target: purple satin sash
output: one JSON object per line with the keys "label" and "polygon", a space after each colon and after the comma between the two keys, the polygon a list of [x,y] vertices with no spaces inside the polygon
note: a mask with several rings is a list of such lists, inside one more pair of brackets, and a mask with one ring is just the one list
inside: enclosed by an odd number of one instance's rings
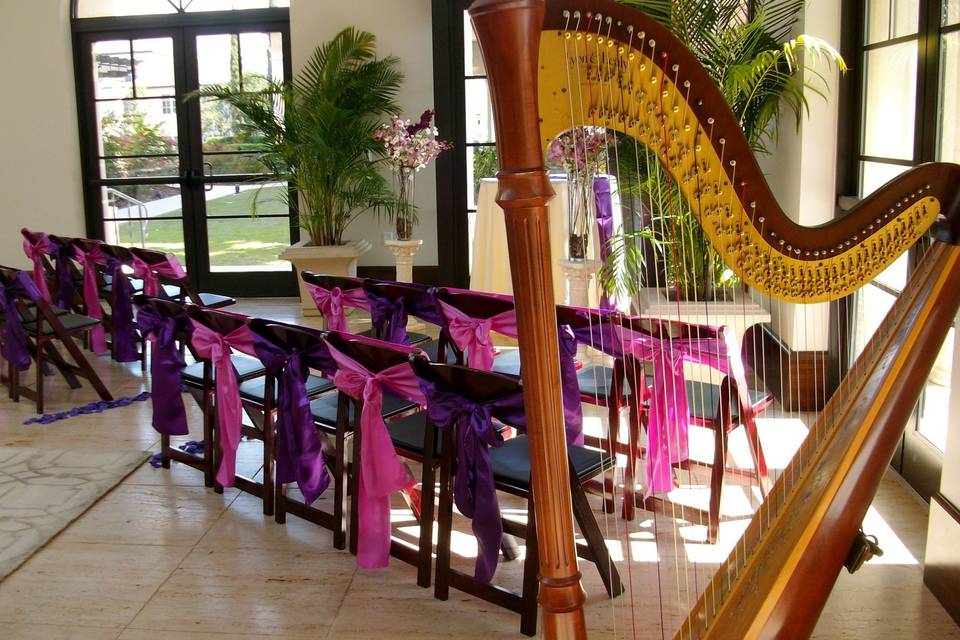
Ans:
{"label": "purple satin sash", "polygon": [[391,532],[390,511],[390,495],[411,486],[415,481],[406,466],[399,461],[382,416],[383,391],[387,390],[403,398],[422,406],[425,402],[418,380],[407,361],[374,373],[333,347],[328,345],[330,355],[339,367],[333,379],[339,390],[351,397],[362,401],[362,410],[359,418],[360,442],[359,510],[358,567],[375,568],[387,566],[389,557]]}
{"label": "purple satin sash", "polygon": [[584,442],[582,406],[577,375],[576,357],[578,344],[575,336],[569,326],[563,325],[558,327],[558,333],[560,372],[566,436],[567,443],[582,446]]}
{"label": "purple satin sash", "polygon": [[[50,302],[52,301],[44,269],[43,260],[43,256],[52,254],[53,244],[46,233],[41,233],[40,239],[34,242],[25,237],[23,243],[23,249],[26,256],[33,262],[32,277],[34,283],[44,300]],[[33,233],[28,229],[24,228],[21,233]]]}
{"label": "purple satin sash", "polygon": [[305,283],[307,290],[321,314],[326,318],[328,331],[349,332],[349,326],[344,311],[345,307],[361,309],[369,312],[370,304],[362,287],[344,290],[339,287],[335,287],[329,290],[310,283]]}
{"label": "purple satin sash", "polygon": [[366,294],[370,304],[370,314],[372,323],[382,340],[395,344],[408,345],[409,339],[406,329],[408,318],[405,301],[401,299],[392,299],[367,291]]}
{"label": "purple satin sash", "polygon": [[152,380],[151,397],[153,412],[152,425],[157,432],[170,436],[189,435],[189,430],[181,390],[182,383],[181,376],[185,363],[177,343],[178,336],[189,333],[192,327],[188,318],[184,312],[176,317],[166,317],[157,312],[151,305],[147,304],[139,308],[137,316],[137,326],[142,334],[151,342],[151,376]]}
{"label": "purple satin sash", "polygon": [[[613,216],[610,180],[608,176],[596,176],[593,183],[596,217],[596,221],[598,232],[600,259],[604,265],[609,258],[611,250],[609,244],[611,238],[613,234]],[[600,309],[609,310],[613,308],[608,296],[604,291],[600,301]]]}
{"label": "purple satin sash", "polygon": [[420,384],[427,402],[429,419],[436,428],[455,430],[457,441],[457,467],[454,490],[455,503],[462,514],[472,520],[471,525],[479,547],[475,568],[474,580],[481,583],[490,582],[496,570],[503,531],[489,448],[502,446],[503,439],[491,423],[493,416],[508,425],[525,429],[522,394],[516,394],[485,403],[474,403],[459,395],[438,389],[434,384],[421,380]]}
{"label": "purple satin sash", "polygon": [[[17,300],[25,299],[35,302],[41,299],[42,295],[37,286],[24,271],[18,271],[14,280],[8,284],[0,283],[0,308],[2,308],[4,318],[3,327],[3,341],[0,345],[0,354],[14,365],[22,372],[30,367],[31,359],[28,339],[22,324],[20,315],[16,304]],[[37,321],[40,322],[40,313],[37,309]]]}
{"label": "purple satin sash", "polygon": [[133,321],[132,296],[131,287],[128,276],[123,270],[123,263],[115,258],[107,257],[107,265],[112,277],[111,315],[112,325],[113,353],[116,362],[133,362],[139,360],[136,343],[136,336]]}
{"label": "purple satin sash", "polygon": [[268,372],[278,379],[279,384],[277,409],[276,478],[278,483],[296,482],[304,496],[305,504],[311,504],[328,488],[331,479],[324,461],[321,439],[314,426],[305,384],[311,366],[327,373],[336,368],[325,345],[319,344],[305,351],[283,349],[257,333],[253,332],[254,351]]}
{"label": "purple satin sash", "polygon": [[517,338],[517,328],[515,311],[510,309],[487,319],[475,318],[467,315],[458,309],[440,300],[439,304],[447,322],[447,329],[453,342],[459,349],[467,354],[468,365],[473,368],[488,371],[492,369],[495,351],[490,334],[492,330],[513,338]]}
{"label": "purple satin sash", "polygon": [[55,301],[58,306],[63,309],[69,309],[73,307],[76,294],[76,289],[70,265],[76,254],[74,247],[70,245],[64,245],[51,239],[52,250],[50,255],[54,258],[57,277],[57,289]]}
{"label": "purple satin sash", "polygon": [[148,296],[157,297],[160,292],[160,278],[163,277],[181,281],[187,274],[175,256],[166,253],[166,262],[151,264],[145,261],[136,255],[132,255],[132,264],[134,276],[143,280],[143,293]]}
{"label": "purple satin sash", "polygon": [[[107,265],[106,257],[98,246],[89,252],[84,252],[81,248],[74,246],[74,259],[81,265],[83,276],[83,296],[86,315],[101,320],[103,319],[103,309],[100,302],[97,278],[97,265]],[[101,354],[108,350],[103,324],[98,324],[91,333],[91,345],[94,353]]]}
{"label": "purple satin sash", "polygon": [[214,369],[215,392],[218,416],[221,457],[220,464],[216,472],[216,480],[222,487],[231,487],[235,485],[236,467],[236,452],[241,439],[242,419],[242,404],[239,392],[238,377],[231,360],[233,349],[249,355],[255,355],[253,334],[245,324],[225,335],[216,332],[199,322],[193,321],[191,344],[199,357],[210,361]]}
{"label": "purple satin sash", "polygon": [[[688,458],[689,405],[683,367],[684,361],[708,366],[726,374],[742,366],[734,332],[728,328],[722,332],[723,337],[662,339],[603,321],[574,331],[579,341],[616,358],[623,358],[626,353],[642,361],[652,362],[654,383],[645,398],[649,403],[647,462],[645,466],[646,495],[671,491],[673,487],[672,465]],[[746,412],[750,407],[741,407]]]}

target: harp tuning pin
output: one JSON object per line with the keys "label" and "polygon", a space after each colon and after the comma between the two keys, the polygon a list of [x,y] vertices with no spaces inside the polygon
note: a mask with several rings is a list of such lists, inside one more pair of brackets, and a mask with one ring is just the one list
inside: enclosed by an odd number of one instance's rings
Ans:
{"label": "harp tuning pin", "polygon": [[762,216],[758,218],[758,222],[763,223],[765,222],[765,217]]}
{"label": "harp tuning pin", "polygon": [[679,65],[677,64],[673,64],[671,68],[673,72],[678,72],[679,68]]}
{"label": "harp tuning pin", "polygon": [[611,17],[608,16],[606,19],[606,23],[609,25],[611,25],[613,21]]}
{"label": "harp tuning pin", "polygon": [[632,25],[628,25],[626,29],[628,33],[632,34],[634,32],[634,28]]}
{"label": "harp tuning pin", "polygon": [[725,138],[720,138],[718,142],[722,145],[725,145]]}
{"label": "harp tuning pin", "polygon": [[656,42],[654,39],[650,39],[648,42],[648,43],[651,48],[656,46]]}
{"label": "harp tuning pin", "polygon": [[781,248],[784,244],[785,246],[785,241],[782,239],[780,239],[778,243]]}
{"label": "harp tuning pin", "polygon": [[571,14],[569,10],[563,10],[562,15],[565,18],[570,18],[571,16]]}
{"label": "harp tuning pin", "polygon": [[929,190],[931,189],[931,185],[929,184],[925,184],[924,187],[925,190]]}
{"label": "harp tuning pin", "polygon": [[[794,249],[794,253],[797,255],[799,255],[801,254],[801,250],[799,249]],[[809,255],[809,252],[807,252],[807,255]]]}
{"label": "harp tuning pin", "polygon": [[689,80],[685,80],[683,83],[683,86],[688,89],[690,88],[691,84]]}
{"label": "harp tuning pin", "polygon": [[755,210],[756,208],[756,203],[755,201],[751,201],[749,204],[750,208]]}
{"label": "harp tuning pin", "polygon": [[[707,122],[709,125],[713,125],[714,123],[714,119],[713,117],[709,117],[707,118]],[[702,100],[701,103],[702,105]]]}

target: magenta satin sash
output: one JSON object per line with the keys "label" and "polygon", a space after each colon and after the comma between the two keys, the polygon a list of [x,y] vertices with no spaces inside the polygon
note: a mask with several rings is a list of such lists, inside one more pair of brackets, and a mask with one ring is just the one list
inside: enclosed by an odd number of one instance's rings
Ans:
{"label": "magenta satin sash", "polygon": [[644,334],[624,331],[626,350],[639,360],[653,362],[653,387],[649,394],[649,408],[647,462],[645,466],[646,495],[673,490],[672,464],[688,459],[689,402],[682,363],[688,362],[706,365],[727,375],[739,362],[739,352],[733,331],[727,329],[724,334],[725,338],[682,338],[660,339]]}
{"label": "magenta satin sash", "polygon": [[[46,233],[42,233],[41,238],[36,242],[32,242],[24,237],[23,244],[23,249],[25,254],[33,262],[32,279],[44,300],[51,302],[51,296],[45,274],[43,263],[43,256],[52,254],[53,244]],[[24,228],[24,231],[30,233],[29,229]]]}
{"label": "magenta satin sash", "polygon": [[517,328],[515,311],[511,309],[487,319],[480,319],[469,316],[452,306],[440,300],[440,305],[447,322],[447,326],[451,339],[458,348],[466,353],[469,367],[488,371],[492,369],[495,351],[490,334],[492,330],[513,338],[517,338]]}
{"label": "magenta satin sash", "polygon": [[[96,275],[96,265],[106,266],[107,262],[106,257],[97,245],[91,252],[85,252],[75,245],[75,260],[81,265],[83,276],[83,297],[87,315],[102,321],[103,317],[103,310],[100,302],[98,285]],[[91,334],[91,346],[95,354],[102,354],[108,350],[104,328],[101,323],[94,328]]]}
{"label": "magenta satin sash", "polygon": [[248,355],[255,356],[252,332],[244,325],[225,335],[216,332],[201,323],[191,320],[193,327],[191,342],[198,356],[211,361],[215,374],[215,388],[221,450],[221,461],[216,473],[216,480],[222,487],[233,487],[236,473],[236,453],[241,437],[242,415],[242,407],[237,378],[231,359],[231,355],[234,349]]}
{"label": "magenta satin sash", "polygon": [[309,283],[305,283],[307,289],[321,314],[326,318],[328,331],[349,332],[349,326],[344,311],[345,307],[355,308],[368,311],[370,307],[366,294],[362,287],[344,290],[337,286],[330,290]]}
{"label": "magenta satin sash", "polygon": [[361,438],[359,489],[358,501],[359,510],[358,567],[375,568],[387,566],[389,557],[391,532],[390,511],[390,494],[413,485],[414,479],[406,466],[399,461],[382,416],[383,391],[387,390],[409,401],[424,405],[425,400],[418,381],[408,363],[404,362],[377,373],[372,373],[355,361],[328,344],[330,354],[339,366],[333,380],[340,391],[363,402],[359,423]]}
{"label": "magenta satin sash", "polygon": [[143,280],[143,293],[148,296],[154,297],[158,296],[160,289],[160,278],[164,277],[179,280],[187,275],[177,258],[171,254],[166,254],[166,262],[150,264],[135,255],[132,256],[132,265],[134,276]]}

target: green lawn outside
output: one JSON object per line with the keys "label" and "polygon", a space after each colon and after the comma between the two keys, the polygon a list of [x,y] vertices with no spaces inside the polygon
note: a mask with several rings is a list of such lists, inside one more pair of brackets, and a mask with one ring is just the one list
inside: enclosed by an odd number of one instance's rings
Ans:
{"label": "green lawn outside", "polygon": [[[279,260],[277,256],[290,242],[288,218],[251,217],[253,199],[257,195],[258,215],[285,213],[286,205],[279,197],[282,187],[267,187],[259,191],[252,189],[215,198],[207,202],[207,229],[211,267],[237,267],[258,265],[289,266],[286,261]],[[184,261],[184,246],[181,220],[177,219],[183,214],[179,209],[145,220],[146,247],[171,253]],[[135,222],[117,224],[118,241],[123,244],[140,244],[140,222]],[[217,220],[218,216],[245,216],[247,217]]]}

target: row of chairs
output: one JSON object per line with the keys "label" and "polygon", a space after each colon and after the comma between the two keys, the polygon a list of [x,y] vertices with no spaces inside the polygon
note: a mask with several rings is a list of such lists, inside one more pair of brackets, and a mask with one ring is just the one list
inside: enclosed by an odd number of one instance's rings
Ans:
{"label": "row of chairs", "polygon": [[[574,365],[569,345],[559,350],[574,371],[563,372],[571,378],[564,387],[568,421],[580,411],[581,402],[607,408],[607,434],[585,436],[584,443],[626,458],[622,484],[615,483],[612,472],[601,487],[592,487],[605,495],[605,510],[614,511],[614,493],[622,492],[622,517],[632,521],[637,508],[680,516],[689,521],[706,525],[708,542],[716,542],[720,520],[720,498],[726,473],[755,478],[764,498],[771,484],[755,418],[775,400],[750,373],[760,351],[761,326],[752,327],[738,340],[730,329],[626,315],[621,313],[559,305],[555,308],[560,335],[613,361],[589,366]],[[300,274],[328,322],[342,326],[337,316],[345,305],[370,312],[373,328],[369,335],[413,343],[427,336],[405,333],[408,314],[437,327],[440,335],[433,358],[516,376],[521,375],[519,353],[516,349],[493,358],[492,331],[517,339],[513,297],[506,295],[305,272]],[[710,496],[707,510],[674,504],[661,497],[640,492],[636,475],[637,464],[648,453],[641,443],[641,431],[648,427],[650,402],[656,399],[653,369],[657,359],[676,357],[705,362],[724,371],[716,380],[683,380],[690,424],[710,429],[714,435],[714,458],[710,467]],[[753,472],[727,467],[729,434],[741,425],[745,428],[753,463]],[[702,357],[697,350],[708,344],[735,345],[712,358]],[[646,340],[664,346],[658,353],[651,349],[630,352],[625,343]],[[697,463],[682,459],[675,466],[688,468]],[[627,429],[620,423],[624,408],[628,410]],[[681,346],[694,344],[690,354],[680,354]],[[665,390],[671,397],[677,389]]]}
{"label": "row of chairs", "polygon": [[[521,631],[532,636],[536,628],[537,565],[529,455],[523,434],[501,442],[502,434],[484,433],[483,429],[524,429],[520,382],[514,377],[431,360],[425,350],[346,333],[321,331],[139,295],[140,317],[163,318],[192,352],[198,363],[183,368],[183,383],[195,390],[203,408],[205,449],[201,457],[172,447],[169,435],[164,435],[161,456],[164,467],[173,459],[203,470],[207,484],[220,491],[224,483],[261,497],[265,514],[273,513],[279,523],[292,513],[333,531],[333,545],[364,557],[361,517],[364,474],[369,472],[371,450],[363,443],[378,436],[365,421],[382,419],[394,454],[420,464],[420,494],[407,490],[408,502],[421,525],[415,541],[390,540],[388,553],[417,567],[417,583],[428,588],[435,574],[435,596],[446,600],[451,586],[521,613]],[[485,450],[493,442],[488,454],[494,488],[527,500],[526,525],[480,510],[472,514],[475,530],[504,530],[499,553],[512,560],[518,552],[511,535],[527,539],[527,552],[523,567],[523,586],[519,594],[491,583],[490,547],[481,544],[481,554],[488,561],[471,577],[450,566],[456,479],[476,470],[463,468],[468,459],[457,455],[462,446],[479,444]],[[583,538],[582,555],[595,563],[611,597],[623,589],[583,490],[587,481],[612,467],[612,457],[597,449],[570,446],[569,467],[576,519]],[[263,470],[261,482],[237,475],[227,478],[222,473],[224,462],[232,456],[222,443],[231,441],[217,405],[226,401],[227,390],[216,383],[226,361],[232,370],[242,405],[250,420],[241,433],[263,442]],[[324,511],[313,503],[312,472],[299,476],[281,468],[292,455],[309,468],[309,454],[332,475],[333,509]],[[465,407],[493,407],[512,402],[510,411],[494,412],[504,425],[468,423],[477,417],[468,411],[443,424],[437,407],[453,398],[458,412]],[[292,429],[302,399],[309,400],[309,424],[323,446],[312,447],[304,433]],[[286,487],[296,476],[305,499],[288,496]],[[214,341],[221,347],[216,353],[221,359],[227,346],[229,360],[217,360],[208,346]],[[438,499],[438,543],[433,545],[434,509]],[[371,396],[368,384],[382,385],[382,399]],[[299,392],[291,390],[297,380],[303,386]],[[381,405],[365,407],[365,400]]]}

